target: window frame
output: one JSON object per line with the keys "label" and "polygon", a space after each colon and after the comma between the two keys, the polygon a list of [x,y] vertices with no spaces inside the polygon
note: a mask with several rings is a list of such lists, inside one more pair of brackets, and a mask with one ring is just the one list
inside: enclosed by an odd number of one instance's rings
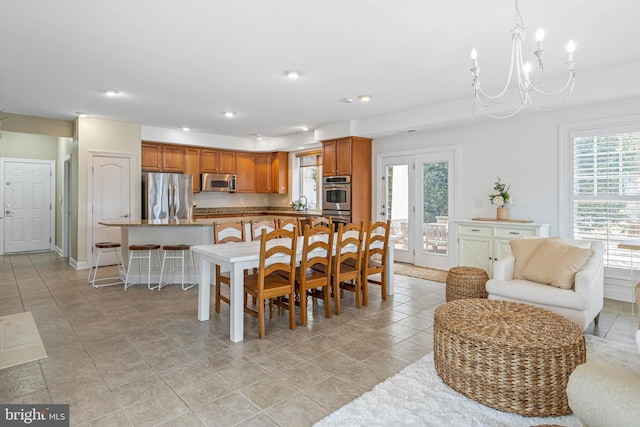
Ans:
{"label": "window frame", "polygon": [[[574,238],[573,233],[573,164],[574,160],[573,153],[573,139],[577,137],[585,137],[597,135],[614,134],[629,132],[640,132],[640,115],[630,115],[598,120],[593,120],[562,124],[559,127],[559,200],[558,224],[559,236],[566,238]],[[605,276],[628,277],[630,268],[622,267],[605,267]]]}
{"label": "window frame", "polygon": [[[322,150],[314,150],[310,151],[305,151],[296,153],[297,160],[299,193],[307,197],[310,195],[304,194],[304,185],[303,181],[304,177],[304,169],[313,167],[317,168],[316,187],[316,193],[315,197],[316,201],[316,207],[312,209],[322,209],[322,166],[323,168]],[[304,157],[311,157],[316,156],[316,163],[313,165],[303,165],[302,162]]]}

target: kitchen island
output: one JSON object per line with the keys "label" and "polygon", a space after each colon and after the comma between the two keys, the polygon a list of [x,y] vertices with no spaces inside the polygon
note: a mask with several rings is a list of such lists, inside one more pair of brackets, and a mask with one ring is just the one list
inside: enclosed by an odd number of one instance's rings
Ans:
{"label": "kitchen island", "polygon": [[[128,246],[135,244],[156,244],[160,245],[177,244],[200,245],[213,243],[213,229],[211,220],[189,219],[176,219],[174,220],[128,220],[98,221],[102,225],[121,228],[121,238],[122,252],[126,268],[128,268]],[[153,260],[151,272],[151,283],[157,283],[160,275],[160,265],[157,260]],[[138,281],[139,277],[138,269],[134,268],[130,274],[130,281]],[[188,281],[186,277],[185,282],[193,282],[195,278],[194,272],[190,270]],[[141,281],[146,281],[146,277]]]}

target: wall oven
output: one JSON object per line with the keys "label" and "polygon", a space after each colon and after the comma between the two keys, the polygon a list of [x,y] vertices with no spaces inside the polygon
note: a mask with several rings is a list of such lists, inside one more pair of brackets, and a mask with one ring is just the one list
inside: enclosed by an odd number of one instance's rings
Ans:
{"label": "wall oven", "polygon": [[330,176],[323,178],[323,185],[322,189],[323,195],[322,212],[325,217],[331,217],[334,223],[340,222],[347,224],[351,222],[351,181],[350,176]]}
{"label": "wall oven", "polygon": [[322,208],[323,210],[344,211],[351,211],[351,189],[350,176],[331,176],[329,177],[324,177],[322,189],[323,193],[323,201]]}

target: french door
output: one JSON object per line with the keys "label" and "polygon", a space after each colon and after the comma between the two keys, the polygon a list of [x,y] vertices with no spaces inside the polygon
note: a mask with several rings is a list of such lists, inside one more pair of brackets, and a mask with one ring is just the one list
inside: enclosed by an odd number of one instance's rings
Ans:
{"label": "french door", "polygon": [[381,157],[379,200],[380,204],[378,213],[381,219],[391,219],[393,235],[398,236],[394,246],[394,254],[397,261],[433,268],[446,270],[455,265],[455,255],[453,233],[449,233],[454,204],[455,150],[445,150],[428,151],[412,155]]}
{"label": "french door", "polygon": [[416,236],[420,242],[416,245],[415,265],[447,270],[455,264],[453,245],[453,233],[449,233],[452,207],[453,207],[454,155],[453,151],[428,152],[417,156],[416,178],[419,182],[416,198],[419,213],[416,217],[417,225]]}
{"label": "french door", "polygon": [[415,252],[415,239],[410,237],[415,233],[414,229],[415,217],[413,196],[414,190],[414,156],[402,156],[400,157],[390,157],[383,159],[380,198],[381,202],[378,214],[380,220],[391,220],[392,229],[391,234],[399,236],[394,245],[394,255],[396,261],[413,264]]}

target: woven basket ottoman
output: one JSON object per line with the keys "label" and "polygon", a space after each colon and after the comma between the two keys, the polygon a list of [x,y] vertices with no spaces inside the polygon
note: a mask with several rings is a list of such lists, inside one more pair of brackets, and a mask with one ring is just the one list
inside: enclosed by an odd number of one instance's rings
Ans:
{"label": "woven basket ottoman", "polygon": [[434,338],[434,361],[436,370],[441,379],[452,388],[472,399],[495,409],[527,416],[557,416],[571,413],[567,400],[566,389],[569,376],[577,366],[586,362],[586,350],[583,332],[578,325],[553,312],[526,304],[497,300],[475,299],[462,299],[443,304],[435,311]]}
{"label": "woven basket ottoman", "polygon": [[458,299],[469,298],[487,298],[488,296],[485,286],[489,278],[485,270],[479,268],[462,266],[449,269],[446,281],[446,302]]}

